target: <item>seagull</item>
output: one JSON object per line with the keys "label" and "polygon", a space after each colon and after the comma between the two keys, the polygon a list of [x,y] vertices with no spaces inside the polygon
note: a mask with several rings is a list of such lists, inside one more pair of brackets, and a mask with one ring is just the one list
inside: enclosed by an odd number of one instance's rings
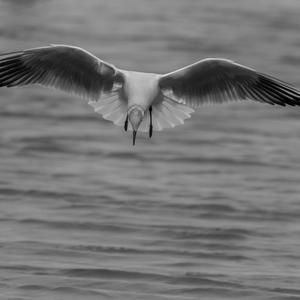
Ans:
{"label": "seagull", "polygon": [[66,45],[54,45],[35,48],[20,51],[0,54],[0,87],[12,87],[38,84],[43,86],[56,88],[69,93],[76,94],[88,100],[95,112],[101,114],[103,118],[111,121],[118,126],[123,126],[125,131],[132,130],[133,134],[133,145],[135,145],[137,131],[148,132],[151,139],[154,130],[158,131],[182,124],[200,106],[205,103],[219,103],[242,100],[252,100],[273,105],[289,106],[300,106],[300,91],[288,84],[273,77],[227,59],[217,58],[207,58],[167,74],[159,74],[124,70],[100,59],[82,48]]}

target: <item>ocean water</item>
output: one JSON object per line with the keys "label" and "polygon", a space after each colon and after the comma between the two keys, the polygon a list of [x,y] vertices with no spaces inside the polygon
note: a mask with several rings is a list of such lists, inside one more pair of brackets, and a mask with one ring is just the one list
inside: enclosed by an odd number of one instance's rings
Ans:
{"label": "ocean water", "polygon": [[[136,147],[131,146],[131,135],[94,114],[85,101],[58,91],[36,87],[14,89],[0,89],[0,299],[20,300],[115,299],[130,300],[255,299],[290,300],[300,299],[300,108],[276,107],[255,103],[241,103],[202,107],[182,126],[156,133],[151,140],[144,134],[139,134]],[[273,75],[300,88],[300,4],[298,0],[257,0],[249,1],[225,0],[182,1],[176,0],[149,1],[143,0],[80,1],[76,0],[0,0],[0,51],[5,52],[56,43],[77,45],[122,68],[165,73],[206,57],[225,57]]]}

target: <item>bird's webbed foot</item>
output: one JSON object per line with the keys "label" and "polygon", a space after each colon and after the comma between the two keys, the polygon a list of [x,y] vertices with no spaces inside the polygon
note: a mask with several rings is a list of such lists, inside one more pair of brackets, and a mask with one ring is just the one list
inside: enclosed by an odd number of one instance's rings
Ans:
{"label": "bird's webbed foot", "polygon": [[124,125],[124,130],[127,131],[128,129],[128,115],[127,115]]}
{"label": "bird's webbed foot", "polygon": [[150,118],[149,133],[149,137],[151,138],[153,133],[153,129],[152,118],[152,106],[150,106],[149,109]]}

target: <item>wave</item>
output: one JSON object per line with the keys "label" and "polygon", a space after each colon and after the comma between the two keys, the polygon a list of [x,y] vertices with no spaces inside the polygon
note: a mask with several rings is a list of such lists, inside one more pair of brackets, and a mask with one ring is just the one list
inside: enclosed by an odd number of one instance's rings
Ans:
{"label": "wave", "polygon": [[46,292],[53,292],[58,293],[61,295],[67,294],[68,295],[85,296],[94,296],[111,298],[110,294],[107,292],[97,290],[89,288],[82,288],[67,286],[59,286],[51,287],[44,285],[31,284],[27,284],[25,285],[21,285],[17,286],[17,289],[35,292],[35,291]]}

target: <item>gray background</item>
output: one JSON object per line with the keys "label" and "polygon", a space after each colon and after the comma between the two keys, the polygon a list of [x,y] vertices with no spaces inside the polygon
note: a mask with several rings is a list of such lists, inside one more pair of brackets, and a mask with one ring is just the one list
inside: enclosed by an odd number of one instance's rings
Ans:
{"label": "gray background", "polygon": [[[0,299],[147,299],[151,300],[188,299],[300,299],[300,201],[300,108],[284,108],[255,103],[242,103],[202,107],[185,125],[154,134],[151,140],[144,134],[138,134],[137,146],[132,147],[130,134],[102,119],[83,100],[60,92],[39,87],[0,90]],[[55,43],[62,43],[80,46],[121,68],[165,73],[206,57],[225,57],[273,75],[300,88],[300,4],[298,0],[205,1],[79,0],[25,1],[1,0],[0,5],[0,52],[12,51]]]}

